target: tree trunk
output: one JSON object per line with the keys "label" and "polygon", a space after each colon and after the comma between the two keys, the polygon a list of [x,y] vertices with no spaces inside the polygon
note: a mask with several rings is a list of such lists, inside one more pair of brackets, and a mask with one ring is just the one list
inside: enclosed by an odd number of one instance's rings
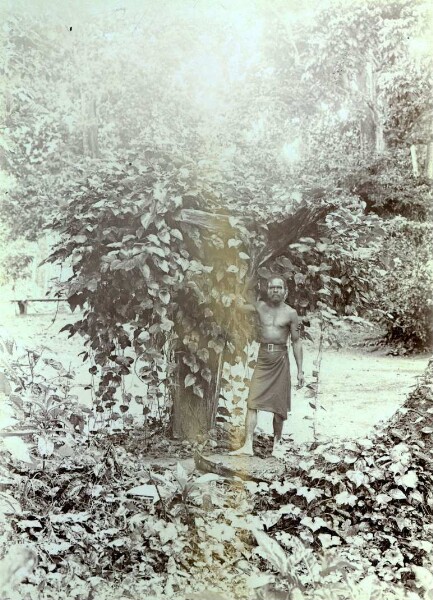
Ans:
{"label": "tree trunk", "polygon": [[429,142],[427,146],[427,154],[425,172],[427,178],[432,179],[433,179],[433,142]]}
{"label": "tree trunk", "polygon": [[189,367],[184,364],[181,353],[176,353],[176,379],[174,389],[172,389],[172,435],[177,438],[193,440],[199,435],[203,435],[215,426],[221,382],[223,359],[222,352],[218,357],[214,355],[209,359],[208,367],[211,372],[211,381],[204,386],[203,399],[195,394],[192,386],[185,387],[185,378],[190,372]]}
{"label": "tree trunk", "polygon": [[416,177],[420,176],[419,175],[419,171],[417,154],[417,150],[416,145],[412,144],[410,149],[411,153],[412,168],[413,174]]}
{"label": "tree trunk", "polygon": [[367,151],[374,149],[375,153],[382,154],[386,148],[383,125],[382,104],[377,92],[377,80],[375,66],[375,61],[372,56],[366,63],[364,72],[360,76],[359,86],[363,93],[366,104],[365,116],[361,124],[362,138],[362,147]]}
{"label": "tree trunk", "polygon": [[425,174],[427,178],[432,179],[433,179],[433,138],[433,121],[432,119],[431,128],[431,137],[427,144],[427,153],[425,167]]}
{"label": "tree trunk", "polygon": [[99,157],[98,131],[98,127],[96,105],[96,100],[93,98],[89,98],[83,93],[81,98],[82,102],[83,128],[82,138],[83,142],[83,154],[92,157]]}
{"label": "tree trunk", "polygon": [[[211,381],[204,386],[203,398],[198,397],[191,386],[185,387],[185,377],[190,373],[190,369],[182,360],[183,352],[176,349],[173,359],[176,363],[174,382],[170,390],[172,402],[171,427],[173,436],[183,438],[193,439],[199,434],[203,434],[215,426],[216,421],[224,358],[224,350],[218,355],[212,352],[207,366],[211,373]],[[252,257],[250,268],[245,281],[244,294],[248,287],[254,288],[257,275],[257,268],[273,258],[285,252],[290,244],[298,241],[300,237],[316,235],[317,224],[324,219],[327,214],[334,210],[334,206],[330,204],[323,206],[318,202],[319,206],[308,207],[304,203],[282,222],[270,225],[268,241],[264,249],[249,248],[248,252]],[[216,232],[229,238],[234,228],[229,215],[214,213],[192,209],[182,209],[175,219],[193,224],[201,228]],[[243,224],[248,229],[248,219],[236,216],[235,220]],[[314,192],[318,201],[325,195],[325,191],[320,189]],[[202,339],[200,347],[205,343]],[[231,324],[226,326],[230,330]]]}

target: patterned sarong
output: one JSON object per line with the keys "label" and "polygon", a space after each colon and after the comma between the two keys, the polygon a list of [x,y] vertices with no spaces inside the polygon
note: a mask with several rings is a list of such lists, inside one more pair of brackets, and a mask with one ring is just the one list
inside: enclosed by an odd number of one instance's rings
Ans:
{"label": "patterned sarong", "polygon": [[250,385],[249,394],[247,404],[248,408],[257,410],[266,411],[278,414],[286,421],[287,415],[291,408],[291,391],[290,366],[287,347],[283,347],[277,350],[269,351],[266,349],[266,345],[261,345],[258,353],[257,362]]}

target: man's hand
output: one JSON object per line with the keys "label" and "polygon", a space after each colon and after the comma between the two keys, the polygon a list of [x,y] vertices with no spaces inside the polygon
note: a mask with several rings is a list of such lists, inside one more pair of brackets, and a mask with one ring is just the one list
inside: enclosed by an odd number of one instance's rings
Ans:
{"label": "man's hand", "polygon": [[303,371],[299,371],[298,374],[297,378],[298,382],[298,389],[302,388],[305,382],[304,378],[304,374]]}
{"label": "man's hand", "polygon": [[255,304],[251,302],[251,303],[247,302],[244,298],[237,296],[236,296],[234,300],[234,304],[237,309],[244,313],[256,313],[257,309]]}

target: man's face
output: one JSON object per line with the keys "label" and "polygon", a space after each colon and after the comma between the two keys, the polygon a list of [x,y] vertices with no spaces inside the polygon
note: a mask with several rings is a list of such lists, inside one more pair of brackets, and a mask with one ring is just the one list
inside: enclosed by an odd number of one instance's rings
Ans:
{"label": "man's face", "polygon": [[268,297],[270,301],[274,303],[278,303],[284,300],[286,292],[284,284],[281,279],[271,279],[268,284]]}

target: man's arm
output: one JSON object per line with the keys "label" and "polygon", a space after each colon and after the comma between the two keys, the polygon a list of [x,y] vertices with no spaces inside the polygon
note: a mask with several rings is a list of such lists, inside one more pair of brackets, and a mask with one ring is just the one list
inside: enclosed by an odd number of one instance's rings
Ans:
{"label": "man's arm", "polygon": [[244,298],[240,297],[237,297],[235,301],[235,305],[237,309],[244,313],[253,313],[257,312],[257,304],[254,302],[246,302]]}
{"label": "man's arm", "polygon": [[294,357],[297,365],[298,371],[297,380],[298,378],[298,387],[302,387],[304,385],[303,362],[303,354],[302,343],[300,337],[300,323],[299,318],[296,312],[297,311],[293,311],[290,324],[290,332],[292,343]]}

